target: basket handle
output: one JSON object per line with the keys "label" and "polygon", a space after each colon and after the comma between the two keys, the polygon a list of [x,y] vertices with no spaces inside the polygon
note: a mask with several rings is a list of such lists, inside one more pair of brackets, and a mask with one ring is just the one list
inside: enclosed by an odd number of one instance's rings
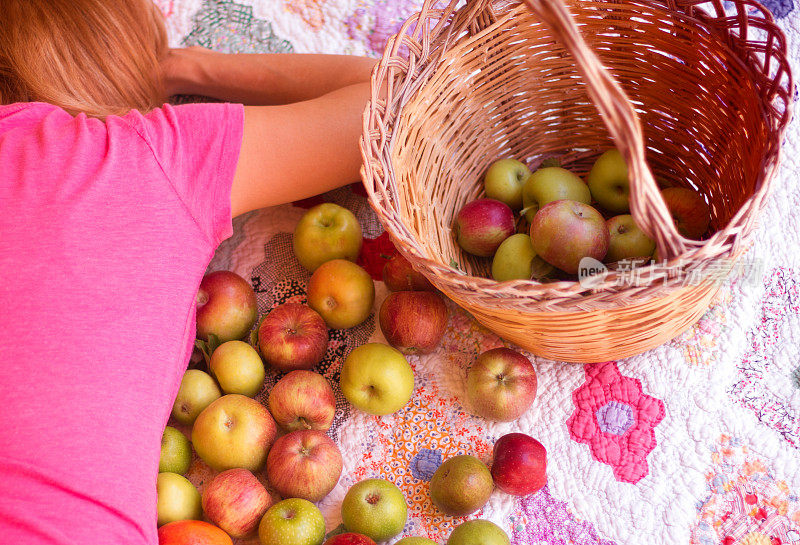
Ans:
{"label": "basket handle", "polygon": [[[602,63],[599,58],[587,45],[563,0],[523,0],[534,14],[550,28],[556,38],[574,58],[578,69],[586,84],[588,94],[601,116],[616,146],[628,164],[631,187],[631,213],[636,219],[637,223],[656,243],[661,260],[670,259],[686,251],[693,242],[682,237],[678,232],[645,159],[645,140],[639,118],[624,90]],[[492,0],[483,0],[485,10],[492,12]]]}

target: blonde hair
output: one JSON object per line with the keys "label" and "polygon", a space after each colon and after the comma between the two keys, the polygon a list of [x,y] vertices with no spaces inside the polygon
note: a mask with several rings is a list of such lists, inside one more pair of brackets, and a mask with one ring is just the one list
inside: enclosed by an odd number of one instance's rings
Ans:
{"label": "blonde hair", "polygon": [[81,112],[94,117],[123,114],[134,108],[147,111],[159,106],[165,97],[159,65],[168,48],[163,16],[151,0],[1,0],[0,19],[0,104],[37,101],[50,103],[61,107],[74,115]]}

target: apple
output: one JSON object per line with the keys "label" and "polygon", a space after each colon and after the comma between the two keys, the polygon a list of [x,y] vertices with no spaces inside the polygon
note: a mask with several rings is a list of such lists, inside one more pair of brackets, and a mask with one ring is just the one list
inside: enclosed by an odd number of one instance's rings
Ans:
{"label": "apple", "polygon": [[480,199],[466,204],[457,214],[454,226],[456,241],[463,250],[471,254],[482,257],[489,257],[493,255],[501,243],[515,232],[515,224],[514,215],[510,207],[503,202],[493,199]]}
{"label": "apple", "polygon": [[184,373],[172,410],[172,415],[180,424],[191,425],[202,411],[215,400],[221,397],[222,393],[213,378],[205,372],[195,369],[190,369]]}
{"label": "apple", "polygon": [[323,545],[376,545],[374,540],[362,534],[351,532],[346,532],[331,537],[325,541]]}
{"label": "apple", "polygon": [[491,521],[477,519],[464,522],[455,528],[451,533],[445,545],[510,545],[509,537],[505,531]]}
{"label": "apple", "polygon": [[375,294],[375,290],[373,281],[369,274],[359,266],[346,260],[339,259],[325,262],[314,272],[309,281],[307,289],[308,305],[320,314],[328,326],[335,329],[347,329],[360,324],[368,318],[372,310]]}
{"label": "apple", "polygon": [[481,353],[467,372],[467,397],[477,415],[490,420],[504,422],[512,421],[520,417],[533,403],[537,392],[537,375],[531,363],[524,355],[505,347],[499,347]]}
{"label": "apple", "polygon": [[434,541],[423,537],[412,536],[410,537],[405,537],[396,542],[395,545],[437,545]]}
{"label": "apple", "polygon": [[675,222],[676,228],[681,235],[690,239],[700,239],[708,229],[711,217],[709,207],[700,193],[691,189],[683,187],[671,187],[662,190],[661,194]]}
{"label": "apple", "polygon": [[530,235],[534,251],[550,264],[570,274],[578,273],[580,260],[587,256],[601,261],[605,257],[609,242],[609,233],[602,215],[589,205],[572,200],[558,200],[545,205],[535,216],[530,229]]}
{"label": "apple", "polygon": [[561,167],[545,167],[537,170],[526,180],[523,190],[523,203],[525,216],[529,223],[532,222],[537,212],[547,204],[554,201],[567,199],[587,204],[591,203],[591,195],[588,187],[577,175]]}
{"label": "apple", "polygon": [[221,529],[213,525],[203,521],[195,520],[183,520],[169,523],[162,526],[158,529],[158,545],[233,545],[231,538]]}
{"label": "apple", "polygon": [[235,468],[218,473],[205,488],[202,494],[202,507],[206,517],[234,538],[241,538],[247,536],[255,531],[261,518],[273,502],[272,497],[266,489],[250,471],[242,468]]}
{"label": "apple", "polygon": [[547,483],[546,468],[546,449],[539,441],[523,433],[510,433],[499,438],[495,443],[493,450],[493,461],[491,471],[494,482],[500,490],[513,495],[524,496],[540,490]]}
{"label": "apple", "polygon": [[225,394],[238,394],[253,397],[262,389],[265,376],[264,366],[260,356],[253,347],[242,341],[235,340],[223,343],[211,355],[209,367]]}
{"label": "apple", "polygon": [[468,455],[459,455],[445,460],[436,470],[430,481],[430,493],[432,501],[436,507],[446,514],[453,516],[465,516],[478,510],[486,504],[493,490],[492,476],[488,468],[478,458]]}
{"label": "apple", "polygon": [[189,519],[198,520],[202,518],[201,498],[199,493],[192,483],[182,476],[171,472],[158,473],[157,480],[157,525],[159,526],[176,521]]}
{"label": "apple", "polygon": [[344,526],[347,530],[363,534],[378,542],[385,541],[397,535],[402,531],[407,519],[407,506],[402,492],[394,483],[381,479],[366,479],[355,484],[347,492],[342,503],[341,512]]}
{"label": "apple", "polygon": [[282,500],[269,508],[263,517],[259,525],[258,534],[261,545],[321,545],[325,537],[325,523],[322,513],[313,503],[301,498],[292,498]]}
{"label": "apple", "polygon": [[399,254],[388,260],[384,266],[382,273],[382,279],[389,291],[436,291],[436,289],[424,275],[414,270],[410,262]]}
{"label": "apple", "polygon": [[243,278],[235,273],[228,271],[216,271],[203,276],[196,298],[197,302],[196,314],[197,334],[198,338],[208,341],[211,333],[221,342],[240,339],[246,335],[254,324],[257,318],[257,304],[255,292],[248,282]]}
{"label": "apple", "polygon": [[293,236],[293,248],[295,256],[303,267],[312,272],[325,262],[335,259],[346,259],[352,261],[357,259],[362,246],[363,239],[360,224],[352,212],[334,203],[323,203],[312,208],[305,213],[296,226]]}
{"label": "apple", "polygon": [[651,256],[655,250],[655,242],[646,235],[638,226],[631,215],[620,215],[608,219],[606,223],[609,233],[609,246],[605,258],[605,262],[613,262]]}
{"label": "apple", "polygon": [[162,436],[159,464],[159,472],[168,472],[180,474],[185,474],[189,469],[192,460],[191,447],[188,439],[180,431],[173,427],[167,426]]}
{"label": "apple", "polygon": [[326,353],[328,344],[328,329],[321,315],[308,306],[298,303],[286,303],[273,308],[258,327],[258,343],[260,351],[266,362],[276,370],[284,372],[299,369],[309,369],[321,362]]}
{"label": "apple", "polygon": [[342,392],[349,402],[362,411],[378,416],[390,414],[402,408],[410,399],[414,389],[414,377],[412,369],[401,352],[384,344],[374,343],[367,343],[353,350],[346,358],[340,373],[340,385]]}
{"label": "apple", "polygon": [[531,174],[527,166],[523,163],[514,159],[507,158],[495,161],[486,172],[484,179],[485,194],[488,198],[495,199],[505,203],[514,210],[519,210],[523,205],[522,189],[525,182]]}
{"label": "apple", "polygon": [[332,389],[327,379],[315,372],[304,370],[296,370],[289,373],[279,380],[269,393],[268,406],[273,417],[280,428],[287,431],[293,431],[307,429],[326,431],[331,427],[335,414],[335,408],[336,400]]}
{"label": "apple", "polygon": [[322,500],[336,485],[342,472],[343,462],[339,448],[324,432],[315,430],[297,430],[289,433],[277,439],[271,449],[267,459],[266,468],[267,477],[274,488],[283,497],[298,497],[314,502]]}
{"label": "apple", "polygon": [[592,196],[602,208],[609,212],[619,214],[628,212],[630,208],[629,199],[630,188],[627,163],[617,149],[609,149],[597,158],[588,175],[587,182]]}
{"label": "apple", "polygon": [[517,279],[525,280],[534,279],[543,279],[553,271],[553,266],[536,255],[529,235],[520,233],[511,236],[501,244],[494,256],[492,266],[492,278],[498,282]]}
{"label": "apple", "polygon": [[211,403],[197,418],[193,426],[191,436],[195,450],[202,460],[212,468],[218,471],[240,467],[256,472],[264,465],[268,451],[274,440],[277,431],[275,422],[266,407],[253,399],[239,394],[228,394]]}
{"label": "apple", "polygon": [[441,296],[437,293],[425,291],[398,291],[390,294],[382,303],[379,314],[379,322],[381,330],[389,343],[404,354],[411,355],[426,354],[432,352],[439,344],[444,334],[448,318],[448,310]]}

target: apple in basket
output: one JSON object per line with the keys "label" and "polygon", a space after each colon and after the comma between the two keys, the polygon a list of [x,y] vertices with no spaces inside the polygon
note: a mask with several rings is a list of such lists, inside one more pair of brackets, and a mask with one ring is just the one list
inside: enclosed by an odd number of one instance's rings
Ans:
{"label": "apple in basket", "polygon": [[309,369],[321,362],[326,353],[328,344],[328,329],[321,315],[308,306],[298,303],[285,303],[272,309],[262,321],[258,329],[258,347],[265,361],[274,369],[284,372],[300,369]]}
{"label": "apple in basket", "polygon": [[173,404],[172,415],[177,421],[185,425],[191,425],[202,411],[215,400],[220,398],[222,394],[217,384],[209,374],[197,369],[189,369],[183,375],[176,398]]}
{"label": "apple in basket", "polygon": [[335,259],[346,259],[352,261],[357,259],[363,243],[362,231],[359,222],[352,212],[334,203],[322,203],[308,210],[297,224],[293,236],[293,247],[295,255],[303,267],[312,272],[325,262]]}
{"label": "apple in basket", "polygon": [[381,329],[388,342],[404,354],[411,355],[426,354],[432,352],[439,344],[444,334],[447,325],[448,313],[447,308],[442,298],[438,293],[425,291],[399,291],[390,294],[384,301],[379,311],[379,321]]}
{"label": "apple in basket", "polygon": [[591,195],[588,187],[577,175],[561,167],[545,167],[537,170],[526,180],[523,190],[523,202],[526,219],[531,222],[538,211],[547,204],[553,201],[567,199],[589,204],[591,200]]}
{"label": "apple in basket", "polygon": [[594,208],[586,204],[570,200],[559,200],[545,205],[535,216],[530,229],[530,235],[534,249],[545,261],[569,274],[576,274],[579,269],[579,262],[586,256],[602,261],[607,252],[609,241],[609,233],[603,216]]}
{"label": "apple in basket", "polygon": [[217,271],[205,275],[201,282],[197,296],[196,322],[198,338],[208,341],[210,333],[214,335],[222,342],[240,339],[246,335],[254,324],[257,318],[257,304],[255,292],[248,282],[240,276],[230,271]]}
{"label": "apple in basket", "polygon": [[335,414],[335,399],[333,391],[326,378],[319,374],[308,370],[297,370],[289,373],[279,380],[269,393],[268,404],[269,409],[280,428],[287,431],[310,429],[325,431],[331,427]]}
{"label": "apple in basket", "polygon": [[456,527],[451,533],[445,545],[510,545],[510,541],[508,536],[504,530],[492,522],[487,520],[476,519],[464,522]]}
{"label": "apple in basket", "polygon": [[218,473],[205,488],[202,495],[202,506],[206,517],[234,538],[241,538],[247,536],[255,531],[263,515],[273,502],[271,495],[251,472],[242,468],[235,468]]}
{"label": "apple in basket", "polygon": [[357,483],[350,488],[342,501],[341,510],[342,519],[344,526],[348,531],[360,533],[369,537],[376,542],[383,542],[399,534],[404,528],[407,518],[407,506],[402,492],[394,483],[381,479],[366,479]]}
{"label": "apple in basket", "polygon": [[203,521],[187,520],[183,520],[165,524],[158,529],[158,545],[232,545],[232,540],[223,530],[209,523]]}
{"label": "apple in basket", "polygon": [[437,508],[446,514],[453,516],[465,516],[474,512],[483,507],[488,500],[494,487],[490,471],[478,458],[468,455],[459,455],[445,460],[437,469],[430,481],[430,492],[431,500]]}
{"label": "apple in basket", "polygon": [[485,175],[484,180],[485,193],[487,198],[498,200],[505,203],[513,210],[519,210],[523,206],[522,188],[531,173],[525,164],[515,159],[505,158],[496,161],[490,166]]}
{"label": "apple in basket", "polygon": [[608,219],[606,223],[609,233],[609,246],[604,260],[609,263],[651,256],[655,250],[655,242],[646,235],[638,226],[631,215],[620,215]]}
{"label": "apple in basket", "polygon": [[260,356],[252,346],[242,341],[236,340],[223,343],[213,352],[210,359],[209,368],[223,390],[227,394],[238,394],[253,397],[262,389],[265,377],[264,365]]}
{"label": "apple in basket", "polygon": [[498,282],[516,279],[543,279],[553,272],[554,267],[535,254],[529,234],[520,233],[511,236],[501,244],[494,256],[492,264],[492,278]]}
{"label": "apple in basket", "polygon": [[301,498],[289,498],[278,502],[267,510],[259,525],[258,534],[261,545],[321,545],[325,537],[325,521],[321,512],[313,503]]}
{"label": "apple in basket", "polygon": [[534,493],[543,487],[547,480],[546,470],[547,462],[545,447],[537,440],[523,433],[510,433],[499,438],[494,445],[491,473],[495,484],[499,489],[509,494],[522,496]]}
{"label": "apple in basket", "polygon": [[690,239],[698,239],[703,236],[708,229],[710,222],[710,210],[708,205],[701,194],[691,189],[682,187],[670,187],[662,190],[662,196],[675,222],[676,228],[681,235]]}
{"label": "apple in basket", "polygon": [[410,399],[414,389],[414,377],[413,372],[404,355],[392,347],[378,343],[367,343],[353,350],[346,358],[340,373],[340,385],[342,393],[353,406],[367,413],[380,416],[390,414],[402,408]]}
{"label": "apple in basket", "polygon": [[532,364],[524,355],[505,347],[499,347],[481,353],[467,372],[467,397],[475,413],[480,416],[489,420],[506,422],[517,419],[531,406],[537,394],[537,376]]}
{"label": "apple in basket", "polygon": [[463,250],[471,254],[482,257],[491,257],[503,241],[515,233],[515,221],[513,212],[507,204],[494,199],[480,199],[466,204],[457,214],[454,225],[456,241]]}
{"label": "apple in basket", "polygon": [[322,500],[336,485],[342,472],[343,464],[342,456],[336,444],[323,432],[315,430],[297,430],[289,433],[277,439],[269,452],[266,465],[266,473],[270,483],[282,497],[298,497],[314,502]]}
{"label": "apple in basket", "polygon": [[308,305],[321,315],[328,327],[336,329],[344,329],[356,326],[364,322],[371,315],[375,294],[374,284],[370,275],[361,267],[349,261],[341,259],[336,259],[322,264],[312,275],[308,283],[307,291]]}
{"label": "apple in basket", "polygon": [[625,213],[629,211],[629,196],[630,190],[627,164],[625,160],[617,149],[610,149],[602,154],[595,162],[587,177],[587,182],[592,196],[602,208],[611,213]]}
{"label": "apple in basket", "polygon": [[217,471],[239,467],[255,472],[262,468],[277,431],[276,425],[268,410],[256,400],[237,394],[228,394],[210,404],[195,420],[191,433],[192,443],[197,453],[204,462]]}
{"label": "apple in basket", "polygon": [[415,270],[407,259],[399,254],[386,261],[382,273],[382,279],[386,286],[391,291],[436,291],[436,289],[426,277]]}

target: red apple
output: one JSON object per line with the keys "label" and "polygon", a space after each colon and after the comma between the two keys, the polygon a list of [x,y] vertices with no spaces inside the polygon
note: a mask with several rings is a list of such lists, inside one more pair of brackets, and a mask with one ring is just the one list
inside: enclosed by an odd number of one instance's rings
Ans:
{"label": "red apple", "polygon": [[390,294],[384,301],[379,312],[379,321],[381,329],[388,342],[402,353],[409,355],[430,353],[437,347],[445,331],[448,315],[447,308],[441,296],[434,292],[422,291],[399,291]]}
{"label": "red apple", "polygon": [[336,485],[342,472],[343,462],[341,454],[337,446],[325,433],[315,430],[299,430],[280,437],[273,446],[267,458],[266,471],[267,476],[274,489],[285,498],[302,498],[312,502],[317,502],[324,498]]}
{"label": "red apple", "polygon": [[670,187],[662,190],[662,195],[669,210],[673,217],[678,232],[683,236],[690,239],[698,239],[703,236],[708,229],[710,221],[710,212],[709,207],[700,193],[691,189],[682,187]]}
{"label": "red apple", "polygon": [[499,438],[494,445],[491,472],[495,485],[501,490],[512,495],[524,496],[535,492],[542,488],[547,482],[546,469],[546,449],[539,441],[523,433],[510,433]]}
{"label": "red apple", "polygon": [[326,431],[331,427],[335,413],[335,397],[329,382],[321,375],[312,371],[302,370],[297,370],[289,373],[279,380],[269,393],[268,404],[269,409],[279,426],[286,431],[294,431],[304,429],[313,429],[321,431]]}
{"label": "red apple", "polygon": [[332,537],[325,541],[323,545],[376,545],[374,540],[362,534],[351,532],[347,532],[345,533],[339,534]]}
{"label": "red apple", "polygon": [[515,232],[515,221],[513,212],[509,206],[500,201],[492,199],[481,199],[466,204],[457,214],[455,222],[455,233],[457,242],[462,249],[471,254],[483,257],[489,257],[493,255],[501,243]]}
{"label": "red apple", "polygon": [[210,333],[216,335],[221,343],[227,341],[240,339],[246,335],[257,319],[257,304],[255,292],[248,282],[240,276],[230,271],[218,271],[205,275],[202,280],[196,297],[197,301],[196,319],[197,325],[197,337],[207,341]]}
{"label": "red apple", "polygon": [[204,521],[190,520],[182,520],[163,525],[158,530],[158,545],[232,545],[232,540],[224,531],[217,527]]}
{"label": "red apple", "polygon": [[259,325],[258,342],[261,354],[268,364],[279,371],[289,371],[299,369],[310,369],[324,358],[328,343],[328,330],[325,322],[319,314],[308,306],[297,303],[285,303],[274,308]]}
{"label": "red apple", "polygon": [[547,204],[539,210],[534,217],[530,230],[531,241],[536,254],[552,265],[570,274],[578,273],[580,260],[589,256],[601,262],[607,253],[609,243],[609,233],[603,216],[591,206],[577,201],[559,200]]}
{"label": "red apple", "polygon": [[409,261],[399,254],[390,259],[384,266],[382,273],[382,278],[387,288],[391,291],[436,291],[436,289],[425,276],[413,269]]}
{"label": "red apple", "polygon": [[242,468],[234,468],[218,474],[206,487],[202,495],[202,503],[203,511],[208,518],[231,536],[237,538],[245,537],[255,531],[263,515],[272,504],[272,497],[254,475],[249,471]]}
{"label": "red apple", "polygon": [[525,356],[508,348],[500,347],[481,353],[467,373],[467,396],[477,415],[495,421],[511,421],[516,419],[528,409],[536,397],[537,387],[537,378],[533,366]]}

